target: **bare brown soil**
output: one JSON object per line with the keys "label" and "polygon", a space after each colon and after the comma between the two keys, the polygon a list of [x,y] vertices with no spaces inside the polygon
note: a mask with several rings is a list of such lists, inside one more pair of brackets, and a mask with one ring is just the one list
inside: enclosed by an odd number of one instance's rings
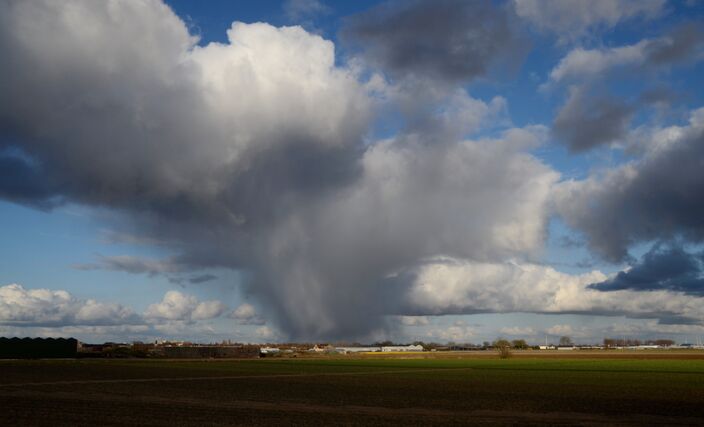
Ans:
{"label": "bare brown soil", "polygon": [[0,361],[0,407],[4,408],[0,426],[20,426],[142,425],[149,426],[306,425],[622,425],[704,425],[704,362],[701,354],[694,352],[621,352],[569,352],[516,352],[513,359],[506,361],[489,352],[431,354],[430,359],[378,358],[362,356],[304,360],[160,361]]}
{"label": "bare brown soil", "polygon": [[23,391],[3,395],[3,401],[12,403],[14,398],[14,419],[6,425],[87,425],[95,423],[102,425],[143,425],[147,426],[182,425],[267,425],[277,424],[296,425],[474,425],[576,425],[585,426],[608,425],[616,426],[675,425],[688,426],[702,424],[702,418],[644,415],[610,416],[594,414],[563,412],[548,412],[540,413],[511,410],[478,410],[470,411],[423,408],[394,408],[378,406],[340,405],[335,406],[303,403],[232,400],[222,402],[184,397],[141,396],[137,398],[126,396],[116,396],[110,393],[94,393],[88,396],[79,392],[53,392],[48,400],[41,392]]}

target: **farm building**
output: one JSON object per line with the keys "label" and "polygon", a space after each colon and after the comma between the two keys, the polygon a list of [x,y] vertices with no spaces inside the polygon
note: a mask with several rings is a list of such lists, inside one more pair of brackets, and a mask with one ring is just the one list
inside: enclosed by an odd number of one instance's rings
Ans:
{"label": "farm building", "polygon": [[73,338],[56,338],[3,338],[0,338],[0,358],[66,358],[75,358],[78,346],[78,341]]}

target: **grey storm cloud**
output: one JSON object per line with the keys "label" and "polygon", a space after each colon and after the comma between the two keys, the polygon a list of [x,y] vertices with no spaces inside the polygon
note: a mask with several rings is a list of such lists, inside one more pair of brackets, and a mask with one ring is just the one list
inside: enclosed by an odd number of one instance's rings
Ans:
{"label": "grey storm cloud", "polygon": [[516,26],[510,24],[511,16],[506,9],[488,1],[473,1],[449,0],[431,1],[415,0],[405,2],[397,1],[387,2],[347,19],[346,24],[341,33],[342,39],[352,46],[359,48],[366,59],[396,77],[417,77],[449,82],[465,81],[482,76],[494,65],[502,61],[509,63],[523,57],[527,47],[516,34]]}
{"label": "grey storm cloud", "polygon": [[703,159],[704,155],[704,108],[693,111],[688,125],[653,130],[639,135],[638,142],[644,153],[641,158],[612,169],[596,173],[584,180],[562,182],[555,189],[554,200],[557,211],[570,226],[584,233],[590,247],[608,260],[619,261],[628,258],[628,247],[634,243],[677,237],[696,243],[704,241],[704,177]]}
{"label": "grey storm cloud", "polygon": [[189,283],[194,284],[198,284],[207,282],[218,279],[216,278],[218,277],[212,274],[203,274],[201,275],[193,276],[188,278]]}
{"label": "grey storm cloud", "polygon": [[215,280],[219,277],[212,274],[202,274],[200,275],[196,275],[188,277],[176,276],[168,276],[168,281],[171,283],[182,286],[187,283],[194,284],[199,284],[204,283]]}
{"label": "grey storm cloud", "polygon": [[602,0],[585,2],[581,0],[513,0],[512,2],[517,14],[543,31],[551,31],[557,33],[563,42],[581,37],[590,31],[597,30],[610,29],[622,22],[636,18],[652,18],[661,15],[667,0]]}
{"label": "grey storm cloud", "polygon": [[[118,218],[109,228],[119,230],[121,223],[144,241],[160,242],[160,248],[173,250],[173,256],[160,261],[108,256],[78,268],[99,268],[183,278],[209,268],[230,268],[245,273],[247,291],[256,298],[281,329],[292,337],[362,337],[382,327],[399,298],[382,287],[384,276],[440,253],[481,260],[524,256],[538,250],[545,237],[548,195],[559,175],[526,151],[544,140],[545,128],[509,129],[495,139],[429,143],[420,132],[371,143],[365,141],[373,103],[351,69],[336,65],[333,43],[300,28],[236,23],[228,31],[228,42],[199,46],[183,22],[161,1],[105,3],[73,0],[0,3],[0,54],[5,60],[0,86],[0,141],[14,141],[11,148],[35,163],[48,191],[17,190],[5,197],[31,205],[55,197],[69,202],[110,209]],[[505,44],[503,12],[477,2],[475,11],[464,3],[440,3],[437,19],[450,18],[451,35],[435,34],[428,39],[437,44],[457,38],[461,53],[438,65],[437,73],[454,78],[475,76]],[[462,117],[494,108],[465,96],[452,113]],[[2,174],[2,185],[8,188],[26,172],[17,167],[13,175]],[[455,13],[469,20],[469,29],[460,33]],[[419,57],[418,71],[430,66],[425,57]]]}
{"label": "grey storm cloud", "polygon": [[159,260],[149,259],[127,255],[121,255],[119,256],[101,256],[97,263],[78,264],[73,267],[79,270],[102,270],[121,271],[133,274],[147,274],[151,276],[162,274],[182,272],[188,267],[181,265],[176,261],[172,259],[168,260]]}
{"label": "grey storm cloud", "polygon": [[552,129],[553,135],[573,152],[582,152],[600,145],[611,143],[617,141],[626,135],[631,118],[635,112],[633,107],[617,99],[603,95],[589,93],[589,87],[572,88],[568,99],[556,116]]}
{"label": "grey storm cloud", "polygon": [[[664,71],[679,63],[701,60],[704,46],[704,33],[696,24],[688,23],[676,27],[663,36],[653,39],[644,39],[635,44],[616,47],[592,49],[588,50],[578,47],[570,51],[551,71],[549,81],[542,88],[550,88],[557,84],[569,82],[579,84],[570,88],[568,99],[558,112],[553,123],[553,135],[573,152],[583,152],[598,146],[616,142],[627,134],[630,122],[637,110],[637,103],[629,103],[607,94],[602,86],[621,73],[621,78],[644,80],[652,78],[654,73]],[[664,103],[676,96],[667,87],[660,85],[644,89],[639,101],[650,103]]]}
{"label": "grey storm cloud", "polygon": [[125,255],[119,255],[117,256],[100,256],[98,262],[77,264],[72,267],[78,270],[103,270],[116,271],[134,274],[145,274],[151,277],[158,276],[163,276],[167,278],[170,283],[181,285],[188,283],[193,284],[199,284],[209,282],[217,279],[218,277],[210,273],[206,273],[188,276],[189,271],[201,269],[199,265],[189,265],[184,263],[176,257],[164,259],[154,259]]}
{"label": "grey storm cloud", "polygon": [[675,101],[682,97],[682,95],[665,87],[661,86],[656,86],[642,92],[639,97],[639,101],[647,104],[658,105],[667,105],[671,104]]}
{"label": "grey storm cloud", "polygon": [[588,49],[577,47],[568,52],[550,72],[550,83],[566,82],[584,80],[602,80],[618,71],[627,72],[626,77],[630,79],[638,76],[634,72],[650,74],[654,71],[666,70],[670,67],[681,63],[701,60],[704,52],[704,32],[697,23],[684,23],[671,29],[662,37],[641,40],[635,44],[612,47]]}
{"label": "grey storm cloud", "polygon": [[666,244],[660,243],[655,245],[640,261],[627,270],[619,272],[613,277],[605,281],[589,285],[590,288],[602,291],[631,290],[644,291],[667,290],[696,295],[704,295],[704,257],[701,253],[697,254],[689,253],[678,244]]}
{"label": "grey storm cloud", "polygon": [[645,51],[647,59],[647,64],[655,66],[671,64],[692,59],[701,54],[704,47],[704,32],[701,27],[701,23],[696,23],[691,22],[677,26],[669,34],[661,38],[653,40],[645,46]]}
{"label": "grey storm cloud", "polygon": [[686,317],[687,316],[671,315],[669,316],[665,315],[658,318],[658,323],[664,325],[701,325],[702,321],[701,319]]}

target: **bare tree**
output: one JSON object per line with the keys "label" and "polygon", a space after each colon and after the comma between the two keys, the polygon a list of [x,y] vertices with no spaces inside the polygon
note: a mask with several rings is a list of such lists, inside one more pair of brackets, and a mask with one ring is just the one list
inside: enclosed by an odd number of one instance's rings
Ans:
{"label": "bare tree", "polygon": [[497,339],[499,340],[494,341],[493,346],[498,351],[500,359],[506,359],[511,357],[511,344],[508,340],[501,338]]}
{"label": "bare tree", "polygon": [[523,339],[512,340],[512,347],[516,349],[526,349],[529,347],[528,346],[527,342]]}

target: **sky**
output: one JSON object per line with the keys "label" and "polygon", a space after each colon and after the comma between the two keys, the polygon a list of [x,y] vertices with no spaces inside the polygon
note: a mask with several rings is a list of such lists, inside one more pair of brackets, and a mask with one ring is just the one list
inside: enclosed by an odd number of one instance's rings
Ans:
{"label": "sky", "polygon": [[694,342],[704,336],[704,2],[653,0],[340,1],[301,0],[242,2],[173,0],[95,1],[0,0],[0,336],[72,336],[87,342],[172,340],[262,342],[315,341],[371,343],[375,341],[480,343],[501,337],[539,343],[569,336],[577,343],[597,343],[606,337]]}

